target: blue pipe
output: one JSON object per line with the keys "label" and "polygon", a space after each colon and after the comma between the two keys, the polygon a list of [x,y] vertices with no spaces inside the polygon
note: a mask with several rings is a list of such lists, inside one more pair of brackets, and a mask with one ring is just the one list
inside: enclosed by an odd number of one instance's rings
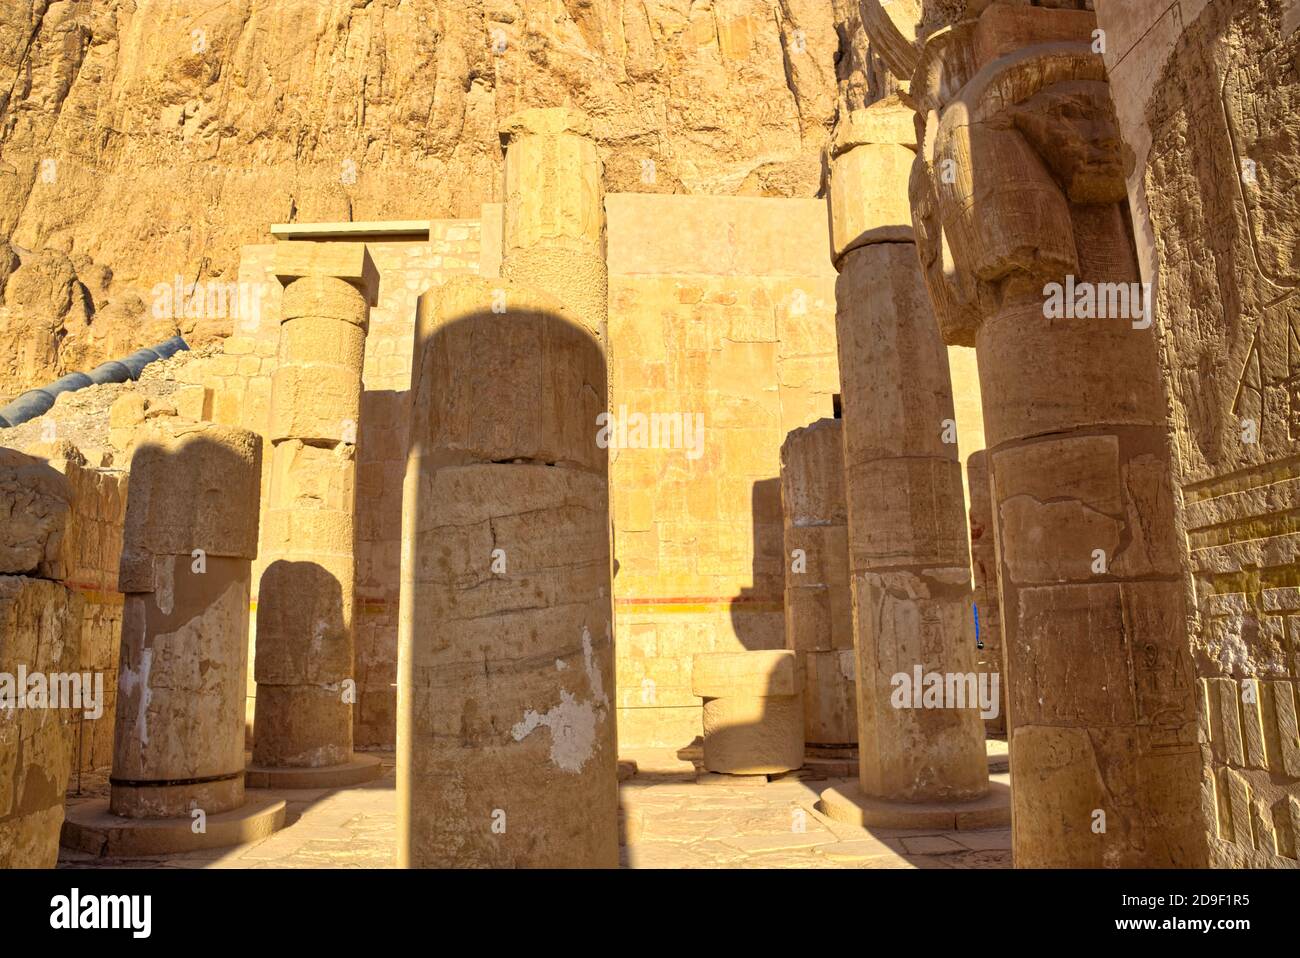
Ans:
{"label": "blue pipe", "polygon": [[0,410],[0,429],[16,426],[42,415],[51,409],[58,395],[78,390],[91,385],[137,380],[145,367],[150,363],[190,349],[181,336],[174,336],[152,348],[143,348],[118,361],[111,360],[101,364],[88,373],[75,372],[67,374],[42,388],[26,391]]}

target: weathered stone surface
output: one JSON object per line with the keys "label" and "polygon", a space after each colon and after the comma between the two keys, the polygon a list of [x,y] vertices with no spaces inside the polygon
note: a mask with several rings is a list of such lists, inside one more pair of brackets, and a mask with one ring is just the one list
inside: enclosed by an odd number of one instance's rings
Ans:
{"label": "weathered stone surface", "polygon": [[[398,709],[399,865],[414,867],[612,867],[618,862],[617,761],[607,450],[598,440],[597,414],[605,409],[604,354],[600,342],[547,295],[513,284],[468,280],[454,281],[423,299],[417,324],[411,426],[403,500]],[[563,117],[545,113],[537,123]]]}
{"label": "weathered stone surface", "polygon": [[286,242],[275,244],[273,270],[284,287],[276,369],[271,379],[269,422],[272,453],[257,609],[253,763],[260,773],[347,764],[352,760],[353,733],[352,707],[356,700],[354,611],[356,567],[357,446],[362,409],[362,374],[371,306],[379,302],[379,272],[365,243]]}
{"label": "weathered stone surface", "polygon": [[604,201],[604,171],[586,114],[569,108],[529,109],[506,119],[502,126],[502,142],[506,152],[503,237],[501,276],[526,283],[555,297],[571,309],[574,316],[603,343],[607,340],[608,287]]}
{"label": "weathered stone surface", "polygon": [[594,441],[603,424],[597,418],[605,411],[606,378],[602,353],[592,348],[591,334],[553,297],[513,282],[465,277],[453,279],[421,297],[417,316],[416,341],[427,344],[420,352],[413,382],[414,402],[429,411],[427,442],[441,454],[471,461],[523,460],[567,464],[586,469],[607,469],[608,452]]}
{"label": "weathered stone surface", "polygon": [[[1013,841],[1018,865],[1190,866],[1205,863],[1205,841],[1197,817],[1199,774],[1191,661],[1185,637],[1156,342],[1139,294],[1126,295],[1139,277],[1125,209],[1122,153],[1102,60],[1090,47],[1094,22],[1089,12],[995,4],[924,46],[911,89],[927,128],[910,184],[918,242],[935,313],[949,344],[974,344],[979,357],[996,529],[1016,804]],[[1053,289],[1071,298],[1064,311],[1053,306]],[[1105,832],[1094,831],[1100,812],[1105,814]]]}
{"label": "weathered stone surface", "polygon": [[[155,420],[147,439],[135,448],[132,456],[119,584],[122,593],[155,591],[156,557],[190,556],[199,549],[208,557],[237,557],[250,559],[257,554],[258,514],[246,505],[260,500],[261,443],[258,437],[244,430],[210,424],[187,423],[176,419]],[[243,504],[240,509],[200,508],[202,502],[225,503],[228,499]]]}
{"label": "weathered stone surface", "polygon": [[[301,672],[288,673],[292,681],[279,684],[274,682],[278,675],[273,673],[264,681],[259,673],[254,722],[255,734],[252,763],[258,771],[273,768],[279,770],[313,769],[341,765],[350,761],[353,755],[353,734],[352,705],[341,682],[313,679],[312,674],[320,671],[309,656]],[[259,630],[259,649],[262,644]]]}
{"label": "weathered stone surface", "polygon": [[1181,506],[1179,550],[1185,542],[1195,598],[1186,615],[1192,670],[1206,696],[1201,703],[1201,825],[1208,837],[1210,864],[1217,867],[1296,867],[1300,835],[1296,812],[1300,772],[1294,761],[1291,689],[1300,672],[1295,643],[1297,533],[1290,517],[1299,504],[1294,464],[1295,440],[1300,434],[1300,392],[1297,388],[1297,152],[1300,88],[1294,67],[1299,41],[1296,4],[1214,0],[1170,10],[1099,0],[1096,19],[1109,38],[1104,54],[1121,137],[1134,156],[1127,183],[1140,276],[1158,292],[1152,316],[1158,339],[1175,493],[1161,484],[1153,509],[1168,495]]}
{"label": "weathered stone surface", "polygon": [[985,718],[985,729],[991,735],[1004,735],[1007,729],[1006,706],[1006,681],[1002,641],[1002,627],[998,586],[998,572],[987,452],[981,449],[970,454],[967,460],[971,553],[974,589],[974,605],[978,628],[977,667],[981,675],[998,676],[997,715]]}
{"label": "weathered stone surface", "polygon": [[408,558],[403,569],[399,703],[399,863],[410,866],[613,866],[617,859],[617,782],[613,703],[614,681],[605,477],[599,473],[529,464],[479,464],[428,469],[425,457],[412,454],[405,509]]}
{"label": "weathered stone surface", "polygon": [[915,129],[912,110],[895,96],[839,118],[828,151],[830,186],[827,194],[831,231],[832,258],[837,262],[850,250],[874,242],[891,241],[910,242],[912,238],[910,207],[906,191],[899,189],[899,184],[906,182],[915,158]]}
{"label": "weathered stone surface", "polygon": [[799,676],[799,658],[792,651],[769,651],[757,650],[750,652],[711,653],[694,655],[692,667],[692,690],[695,695],[704,698],[716,698],[731,695],[754,697],[787,697],[801,694],[802,683]]}
{"label": "weathered stone surface", "polygon": [[[366,306],[377,305],[379,286],[378,270],[364,243],[333,242],[327,243],[288,241],[276,243],[274,269],[276,277],[285,288],[281,311],[282,321],[308,316],[345,317],[364,329],[367,323]],[[360,295],[365,304],[358,310],[353,298],[339,285],[340,281],[353,287]]]}
{"label": "weathered stone surface", "polygon": [[72,493],[67,478],[45,461],[7,448],[0,448],[0,574],[29,574],[52,579],[64,579],[71,571],[65,545],[70,515]]}
{"label": "weathered stone surface", "polygon": [[[56,703],[47,695],[42,702],[27,696],[25,708],[0,708],[0,868],[51,868],[57,860],[60,830],[64,815],[64,796],[75,759],[75,734],[83,709],[47,707]],[[27,695],[30,689],[16,687],[21,668],[27,675],[40,674],[48,688],[53,676],[73,674],[79,670],[83,604],[80,596],[58,583],[16,576],[0,576],[0,672],[13,687],[9,692]]]}
{"label": "weathered stone surface", "polygon": [[803,763],[805,734],[802,695],[761,697],[740,693],[721,698],[706,698],[703,705],[704,765],[709,771],[737,775],[773,774],[799,768]]}
{"label": "weathered stone surface", "polygon": [[809,745],[857,743],[853,655],[846,656],[847,669],[840,668],[839,650],[853,650],[851,590],[849,576],[841,421],[825,419],[791,432],[782,447],[781,477],[784,529],[786,647],[801,656],[804,673],[805,734]]}
{"label": "weathered stone surface", "polygon": [[751,775],[774,773],[801,767],[804,753],[803,668],[801,657],[793,651],[750,651],[695,655],[692,668],[692,691],[703,699],[704,765],[711,772]]}
{"label": "weathered stone surface", "polygon": [[[258,0],[246,9],[214,8],[198,22],[184,3],[141,9],[123,0],[100,0],[76,9],[21,0],[0,14],[0,63],[6,76],[27,76],[0,109],[0,141],[11,169],[0,203],[0,243],[98,261],[99,269],[78,267],[77,279],[98,301],[99,273],[111,268],[108,296],[116,303],[165,283],[235,279],[239,246],[264,237],[267,223],[477,217],[482,203],[501,199],[501,121],[524,108],[578,103],[593,114],[592,139],[603,154],[610,191],[812,197],[821,185],[820,153],[839,97],[857,106],[875,75],[861,41],[841,55],[838,31],[858,19],[856,0],[739,0],[693,7],[651,0],[630,13],[613,0],[568,7],[538,0],[513,0],[500,8],[452,0],[413,0],[394,9],[334,0]],[[147,308],[112,320],[96,311],[90,360],[81,369],[167,337],[142,336]],[[35,342],[59,356],[78,336],[55,337],[50,315],[34,309],[0,322],[0,340]],[[231,335],[230,317],[178,317],[186,337]],[[13,385],[14,393],[55,377],[30,366]],[[130,343],[104,347],[101,322]],[[111,108],[99,94],[116,90],[130,109]]]}
{"label": "weathered stone surface", "polygon": [[802,654],[804,681],[804,733],[806,743],[811,746],[856,746],[858,741],[856,693],[856,660],[852,649],[828,651],[809,651]]}
{"label": "weathered stone surface", "polygon": [[[122,626],[110,812],[129,818],[171,818],[187,816],[196,808],[212,815],[228,811],[243,803],[244,730],[251,566],[256,547],[261,461],[261,438],[240,429],[210,425],[177,427],[170,439],[138,446],[131,464],[120,587],[127,594]],[[187,535],[206,535],[210,529],[245,529],[250,540],[222,553],[185,542]]]}
{"label": "weathered stone surface", "polygon": [[[869,239],[837,260],[836,323],[844,424],[844,456],[857,687],[860,789],[866,797],[905,802],[960,802],[977,800],[987,792],[988,780],[978,702],[924,699],[917,680],[929,674],[947,677],[974,676],[976,651],[971,606],[968,540],[948,356],[926,295],[914,243]],[[882,195],[905,193],[902,171],[892,168],[893,176],[869,187]],[[851,192],[830,204],[853,203],[854,190],[868,186],[861,177],[843,177],[838,187]]]}

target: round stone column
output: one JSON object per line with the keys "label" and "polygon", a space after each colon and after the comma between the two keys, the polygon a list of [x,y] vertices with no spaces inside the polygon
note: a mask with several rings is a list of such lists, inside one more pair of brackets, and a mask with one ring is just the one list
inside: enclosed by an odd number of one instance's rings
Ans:
{"label": "round stone column", "polygon": [[285,287],[282,299],[278,367],[272,377],[269,439],[272,444],[268,501],[262,547],[265,564],[258,591],[255,675],[257,686],[250,785],[281,787],[329,787],[364,781],[381,771],[377,758],[353,754],[353,713],[356,691],[353,668],[354,534],[356,462],[366,331],[376,287],[375,270],[363,244],[281,243],[276,250],[276,272]]}
{"label": "round stone column", "polygon": [[283,823],[284,801],[245,800],[244,763],[245,705],[251,563],[257,549],[261,462],[261,438],[243,429],[171,420],[156,423],[132,455],[118,589],[125,595],[115,718],[114,750],[108,802],[79,805],[69,812],[64,843],[100,854],[132,856],[228,845],[263,837]]}
{"label": "round stone column", "polygon": [[801,768],[804,759],[803,684],[797,652],[774,650],[752,650],[740,652],[707,653],[695,655],[692,660],[692,691],[703,700],[703,765],[710,772],[739,775],[768,775]]}
{"label": "round stone column", "polygon": [[421,297],[417,319],[411,431],[403,508],[402,588],[399,627],[398,742],[399,865],[410,867],[617,867],[618,858],[617,762],[606,448],[598,444],[599,416],[605,409],[605,358],[596,336],[549,295],[504,281],[456,278]]}
{"label": "round stone column", "polygon": [[975,827],[1004,823],[1010,816],[1005,786],[990,793],[976,656],[969,549],[948,355],[926,295],[910,224],[904,152],[913,139],[910,109],[888,99],[850,115],[837,129],[830,152],[833,256],[837,270],[837,332],[843,415],[845,480],[858,687],[859,789],[830,789],[822,798],[829,814],[869,825]]}
{"label": "round stone column", "polygon": [[836,419],[824,419],[790,432],[782,446],[780,472],[784,527],[786,647],[798,656],[803,675],[804,732],[806,744],[815,748],[842,749],[848,756],[857,743],[857,708],[843,467],[842,422]]}
{"label": "round stone column", "polygon": [[1013,850],[1017,867],[1196,867],[1207,859],[1195,678],[1185,621],[1185,581],[1175,514],[1165,402],[1148,290],[1140,282],[1127,199],[1124,156],[1102,59],[1092,48],[1095,20],[1088,12],[994,5],[924,47],[911,90],[927,128],[911,181],[914,215],[929,292],[948,343],[976,346],[983,398],[1006,669],[1014,807]]}

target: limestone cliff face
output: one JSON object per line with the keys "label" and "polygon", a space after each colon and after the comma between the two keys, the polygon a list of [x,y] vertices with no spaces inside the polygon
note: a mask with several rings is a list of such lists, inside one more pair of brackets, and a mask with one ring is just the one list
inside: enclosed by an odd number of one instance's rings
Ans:
{"label": "limestone cliff face", "polygon": [[[116,301],[119,323],[156,285],[234,277],[240,244],[265,238],[269,222],[473,216],[500,192],[499,120],[523,107],[570,104],[589,113],[606,167],[607,190],[813,196],[822,184],[820,152],[840,98],[860,103],[872,82],[853,0],[231,0],[5,0],[0,18],[0,338],[40,341],[0,367],[0,397],[72,368],[61,343],[108,343],[121,337],[92,329],[103,306]],[[54,274],[75,295],[27,301],[21,291],[49,282],[14,283],[38,254],[38,275]],[[198,324],[197,339],[223,334],[220,324]],[[79,347],[78,362],[109,358]],[[134,324],[140,346],[151,315]],[[176,326],[194,336],[196,322],[180,318]],[[12,264],[6,240],[24,264]],[[63,299],[79,304],[60,313]]]}

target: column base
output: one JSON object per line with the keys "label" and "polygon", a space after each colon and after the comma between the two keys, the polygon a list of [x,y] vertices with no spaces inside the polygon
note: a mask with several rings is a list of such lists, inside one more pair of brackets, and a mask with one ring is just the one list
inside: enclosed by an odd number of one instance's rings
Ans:
{"label": "column base", "polygon": [[264,788],[290,790],[339,788],[362,784],[374,780],[383,772],[382,760],[377,756],[354,752],[351,762],[319,767],[276,767],[247,765],[245,779],[246,787],[252,789]]}
{"label": "column base", "polygon": [[847,783],[829,788],[821,793],[818,810],[832,819],[865,828],[872,827],[910,829],[973,830],[1011,826],[1010,786],[1002,782],[990,781],[988,793],[975,800],[963,802],[908,802],[888,800],[864,795],[857,783]]}
{"label": "column base", "polygon": [[230,811],[208,816],[204,833],[194,833],[192,818],[136,819],[110,814],[107,799],[82,802],[67,807],[60,842],[64,847],[100,857],[115,858],[145,858],[215,848],[231,847],[262,840],[285,825],[286,801],[267,797],[250,797],[243,805]]}

